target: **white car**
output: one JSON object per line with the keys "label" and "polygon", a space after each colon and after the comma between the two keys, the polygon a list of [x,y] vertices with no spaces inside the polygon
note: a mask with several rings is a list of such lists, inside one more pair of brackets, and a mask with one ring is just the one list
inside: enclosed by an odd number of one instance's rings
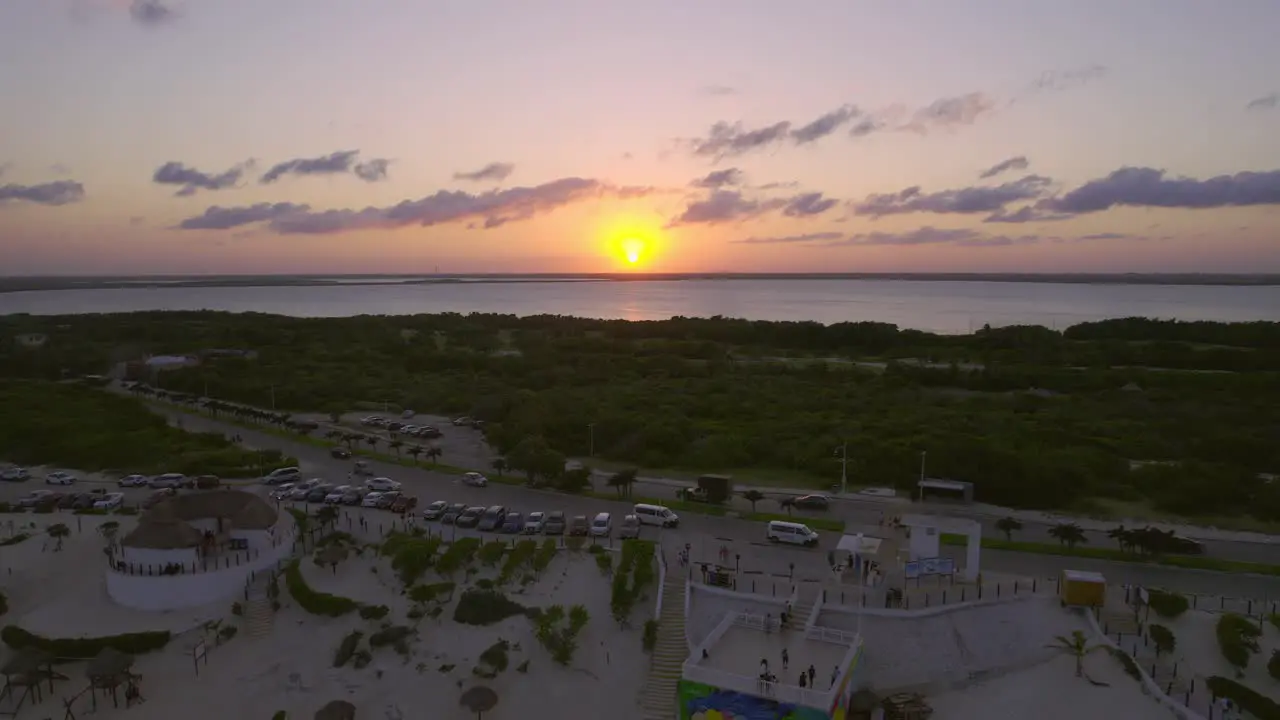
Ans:
{"label": "white car", "polygon": [[262,478],[261,483],[269,485],[277,485],[298,480],[300,476],[300,469],[296,467],[286,467],[274,470]]}
{"label": "white car", "polygon": [[281,500],[286,499],[296,488],[295,484],[291,483],[286,483],[276,487],[269,495],[272,499]]}
{"label": "white car", "polygon": [[94,502],[93,509],[100,510],[109,510],[121,507],[124,499],[124,493],[114,492],[107,494],[100,499]]}
{"label": "white car", "polygon": [[40,503],[45,498],[53,494],[53,491],[47,490],[35,490],[25,497],[19,499],[17,502],[17,507],[33,507]]}
{"label": "white car", "polygon": [[486,487],[488,482],[486,477],[477,472],[467,472],[462,479],[463,484],[475,487]]}
{"label": "white car", "polygon": [[324,500],[324,504],[340,504],[344,495],[355,488],[349,485],[342,485],[332,489],[326,496]]}
{"label": "white car", "polygon": [[148,484],[153,489],[177,489],[186,486],[188,483],[186,476],[180,473],[167,473],[151,478]]}
{"label": "white car", "polygon": [[0,472],[0,480],[14,482],[26,481],[30,477],[27,470],[21,467],[14,466],[6,468],[3,472]]}
{"label": "white car", "polygon": [[371,491],[385,492],[390,491],[396,491],[401,489],[401,483],[385,477],[378,477],[370,480],[365,483],[366,488]]}
{"label": "white car", "polygon": [[144,487],[149,484],[149,480],[146,476],[138,474],[134,474],[121,478],[118,482],[119,487]]}
{"label": "white car", "polygon": [[51,485],[60,485],[67,486],[72,485],[76,482],[76,478],[68,473],[60,471],[56,471],[46,476],[45,483]]}
{"label": "white car", "polygon": [[379,502],[383,495],[383,492],[376,492],[371,492],[364,496],[361,502],[361,507],[372,508],[377,508]]}
{"label": "white car", "polygon": [[536,511],[529,514],[524,524],[523,529],[523,534],[540,534],[544,531],[546,513],[540,511]]}

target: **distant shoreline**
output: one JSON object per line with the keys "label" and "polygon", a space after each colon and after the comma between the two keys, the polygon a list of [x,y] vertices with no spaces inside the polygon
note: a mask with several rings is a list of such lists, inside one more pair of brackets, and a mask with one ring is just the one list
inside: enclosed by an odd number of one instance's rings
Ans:
{"label": "distant shoreline", "polygon": [[1014,283],[1203,286],[1280,286],[1280,275],[1182,274],[1162,273],[1138,274],[923,273],[655,273],[651,274],[510,274],[414,275],[315,275],[209,276],[187,275],[157,276],[52,276],[0,277],[0,293],[43,291],[122,289],[235,287],[322,287],[445,284],[512,283],[703,281],[827,281],[836,280],[926,282],[995,282]]}

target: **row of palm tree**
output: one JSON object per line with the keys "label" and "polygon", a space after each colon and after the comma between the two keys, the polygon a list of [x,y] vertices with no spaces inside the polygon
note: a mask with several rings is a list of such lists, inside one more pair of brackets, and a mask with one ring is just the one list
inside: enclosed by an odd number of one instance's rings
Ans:
{"label": "row of palm tree", "polygon": [[[1138,528],[1127,528],[1122,524],[1106,532],[1107,536],[1116,541],[1121,552],[1132,552],[1142,555],[1156,555],[1168,553],[1186,553],[1195,551],[1188,547],[1191,543],[1171,530],[1163,530],[1149,526]],[[1089,542],[1084,529],[1076,523],[1060,523],[1049,528],[1048,534],[1069,548]],[[996,522],[996,528],[1002,532],[1007,540],[1012,540],[1013,533],[1022,529],[1024,524],[1012,517],[1003,517]]]}
{"label": "row of palm tree", "polygon": [[144,383],[135,383],[126,387],[128,391],[136,396],[147,397],[190,406],[199,406],[215,417],[227,416],[246,421],[277,426],[283,428],[289,427],[294,423],[290,414],[267,410],[214,399],[203,400],[191,394],[171,391],[153,387]]}
{"label": "row of palm tree", "polygon": [[368,445],[371,450],[377,450],[379,444],[385,441],[387,450],[393,451],[397,456],[408,455],[416,461],[423,456],[427,457],[435,465],[443,454],[443,449],[436,445],[412,445],[399,438],[387,439],[375,434],[366,434],[334,428],[323,433],[326,439],[345,444],[353,450],[361,443]]}

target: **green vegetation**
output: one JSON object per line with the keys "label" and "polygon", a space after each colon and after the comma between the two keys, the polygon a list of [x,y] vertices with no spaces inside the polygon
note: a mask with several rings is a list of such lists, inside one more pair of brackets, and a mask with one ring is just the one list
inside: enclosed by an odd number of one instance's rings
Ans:
{"label": "green vegetation", "polygon": [[392,567],[405,587],[410,587],[420,579],[427,569],[433,566],[439,558],[437,554],[442,541],[440,537],[424,537],[410,533],[391,532],[380,547],[381,554],[392,558]]}
{"label": "green vegetation", "polygon": [[20,532],[0,542],[0,547],[15,545],[20,543],[31,537],[31,534],[26,532]]}
{"label": "green vegetation", "polygon": [[380,620],[389,614],[389,608],[384,605],[364,605],[359,608],[359,614],[362,619],[371,620]]}
{"label": "green vegetation", "polygon": [[[979,500],[1013,507],[1097,510],[1110,502],[1189,516],[1251,516],[1261,521],[1280,521],[1280,487],[1257,476],[1280,469],[1280,445],[1270,437],[1280,418],[1280,323],[1188,323],[1130,319],[1076,325],[1060,332],[1041,327],[984,328],[969,335],[943,336],[876,323],[772,323],[718,318],[636,323],[545,316],[443,315],[309,319],[243,314],[174,312],[48,317],[17,315],[0,318],[0,336],[41,332],[50,338],[40,349],[0,342],[0,377],[52,380],[105,371],[118,358],[229,347],[257,351],[254,358],[222,357],[162,374],[163,391],[142,387],[139,393],[187,402],[206,394],[225,404],[213,406],[236,416],[226,401],[262,407],[273,390],[277,406],[299,411],[343,412],[393,407],[477,417],[509,468],[526,482],[574,485],[553,460],[589,454],[593,424],[595,453],[602,465],[684,473],[719,472],[767,482],[825,487],[835,481],[831,449],[852,438],[849,474],[868,484],[902,486],[918,473],[920,452],[927,449],[930,474],[973,482]],[[75,430],[61,437],[94,438],[118,422],[99,423],[59,410],[40,392],[36,404],[0,402],[0,413],[29,428],[32,413]],[[254,411],[287,435],[288,417]],[[58,433],[43,425],[31,435],[46,447]],[[449,458],[420,458],[397,447],[405,464]],[[376,450],[379,443],[329,438]],[[150,447],[145,459],[169,462]]]}
{"label": "green vegetation", "polygon": [[1173,652],[1176,648],[1176,638],[1173,632],[1165,626],[1157,624],[1151,624],[1148,629],[1149,635],[1156,648],[1159,653],[1168,653]]}
{"label": "green vegetation", "polygon": [[1216,637],[1223,656],[1236,670],[1238,675],[1242,676],[1251,656],[1259,651],[1258,638],[1261,634],[1261,628],[1246,618],[1234,613],[1226,613],[1220,617],[1216,625]]}
{"label": "green vegetation", "polygon": [[635,604],[642,596],[646,587],[654,581],[653,563],[655,550],[653,542],[637,539],[623,540],[621,556],[613,576],[610,604],[612,616],[621,626],[625,625]]}
{"label": "green vegetation", "polygon": [[479,658],[480,664],[473,668],[473,674],[488,679],[494,678],[501,672],[506,670],[509,664],[509,654],[510,644],[505,640],[500,639],[481,653]]}
{"label": "green vegetation", "polygon": [[358,610],[359,604],[351,599],[315,591],[306,583],[300,568],[300,560],[294,559],[285,568],[285,581],[288,591],[302,608],[311,614],[336,617]]}
{"label": "green vegetation", "polygon": [[171,633],[164,631],[135,633],[91,638],[67,638],[57,639],[41,637],[16,626],[10,625],[0,630],[0,641],[16,651],[30,646],[42,650],[60,659],[92,659],[107,647],[126,653],[138,655],[162,649],[171,641]]}
{"label": "green vegetation", "polygon": [[642,645],[645,652],[652,652],[656,646],[659,624],[657,620],[649,619],[644,623],[642,638]]}
{"label": "green vegetation", "polygon": [[1216,676],[1206,678],[1206,684],[1211,693],[1216,697],[1229,699],[1239,706],[1242,710],[1258,720],[1280,720],[1280,703],[1232,679]]}
{"label": "green vegetation", "polygon": [[[982,545],[984,549],[1097,559],[1124,562],[1144,563],[1184,568],[1268,575],[1280,575],[1280,565],[1228,560],[1201,556],[1175,555],[1145,555],[1113,548],[1089,547],[1073,547],[1069,545],[1005,540],[997,538],[982,538]],[[942,534],[941,543],[946,545],[967,546],[967,535]]]}
{"label": "green vegetation", "polygon": [[[506,556],[499,574],[498,582],[504,584],[512,579],[516,574],[535,561],[539,552],[537,542],[530,539],[518,541],[515,546]],[[554,540],[552,546],[554,552]]]}
{"label": "green vegetation", "polygon": [[568,611],[567,618],[563,605],[553,605],[534,615],[535,636],[539,641],[551,654],[554,662],[565,666],[569,665],[578,646],[577,637],[589,621],[589,613],[583,605],[575,605]]}
{"label": "green vegetation", "polygon": [[483,544],[478,551],[478,557],[481,563],[487,567],[495,567],[502,559],[508,548],[508,543],[502,540],[492,540]]}
{"label": "green vegetation", "polygon": [[1274,650],[1267,663],[1268,674],[1274,679],[1280,680],[1280,650]]}
{"label": "green vegetation", "polygon": [[454,620],[463,624],[476,625],[491,625],[512,616],[530,613],[525,607],[509,599],[499,591],[491,589],[468,589],[462,593],[454,613]]}
{"label": "green vegetation", "polygon": [[435,562],[435,571],[443,577],[450,577],[469,566],[481,546],[481,541],[473,536],[456,539],[448,548]]}
{"label": "green vegetation", "polygon": [[[1189,602],[1186,596],[1175,592],[1156,589],[1148,589],[1148,604],[1161,618],[1174,619],[1186,612],[1189,608]],[[1152,626],[1152,631],[1158,626]]]}
{"label": "green vegetation", "polygon": [[556,539],[552,538],[546,538],[538,548],[536,553],[533,557],[531,565],[534,573],[541,574],[550,564],[558,552]]}
{"label": "green vegetation", "polygon": [[128,473],[178,472],[193,476],[207,474],[234,478],[255,477],[276,467],[297,464],[295,459],[283,457],[278,451],[253,452],[236,446],[219,433],[191,433],[172,427],[136,399],[116,395],[76,383],[0,380],[0,459],[26,465],[49,464],[88,472],[113,470]]}
{"label": "green vegetation", "polygon": [[410,600],[416,603],[426,603],[434,601],[446,595],[451,596],[455,588],[455,583],[451,582],[442,582],[425,585],[416,585],[411,588],[408,593]]}
{"label": "green vegetation", "polygon": [[411,636],[414,632],[413,628],[406,626],[396,626],[392,625],[381,629],[371,635],[369,639],[369,643],[371,647],[376,648],[390,645],[394,645]]}
{"label": "green vegetation", "polygon": [[342,667],[351,659],[357,648],[363,636],[363,632],[359,630],[354,630],[344,637],[335,653],[333,667]]}

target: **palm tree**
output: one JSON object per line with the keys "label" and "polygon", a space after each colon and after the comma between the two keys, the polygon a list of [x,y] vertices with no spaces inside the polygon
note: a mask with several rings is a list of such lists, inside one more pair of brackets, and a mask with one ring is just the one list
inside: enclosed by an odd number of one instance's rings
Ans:
{"label": "palm tree", "polygon": [[1021,522],[1015,518],[1009,516],[999,519],[996,523],[996,528],[1004,534],[1007,541],[1011,541],[1011,537],[1013,532],[1021,530],[1023,526]]}
{"label": "palm tree", "polygon": [[1083,661],[1086,655],[1104,649],[1104,645],[1090,645],[1082,631],[1078,630],[1072,632],[1071,636],[1055,636],[1055,642],[1045,646],[1051,648],[1058,649],[1075,658],[1075,673],[1076,677],[1084,676],[1083,667]]}
{"label": "palm tree", "polygon": [[631,487],[635,481],[637,470],[633,468],[626,468],[611,475],[606,482],[607,485],[616,489],[620,497],[625,497],[630,495]]}
{"label": "palm tree", "polygon": [[431,460],[433,464],[436,464],[443,453],[442,449],[438,446],[433,445],[426,450],[425,453]]}
{"label": "palm tree", "polygon": [[418,458],[426,451],[423,447],[414,445],[405,451],[413,458],[416,464]]}
{"label": "palm tree", "polygon": [[1048,534],[1070,549],[1074,549],[1077,544],[1086,543],[1087,539],[1082,528],[1078,525],[1074,523],[1061,523],[1049,529]]}
{"label": "palm tree", "polygon": [[317,521],[324,527],[335,523],[339,515],[339,511],[336,505],[325,505],[316,512],[315,516]]}
{"label": "palm tree", "polygon": [[350,449],[354,449],[354,445],[364,437],[357,433],[344,433],[342,436],[342,440],[347,443]]}
{"label": "palm tree", "polygon": [[786,511],[789,517],[791,516],[795,501],[793,497],[781,497],[777,501],[780,507]]}
{"label": "palm tree", "polygon": [[368,444],[371,448],[376,450],[377,445],[380,440],[379,436],[373,435],[369,435],[364,438],[365,443]]}
{"label": "palm tree", "polygon": [[113,546],[119,530],[120,523],[114,520],[105,522],[97,530],[107,542],[109,546]]}
{"label": "palm tree", "polygon": [[70,535],[70,531],[68,526],[62,523],[59,523],[48,526],[47,531],[48,535],[56,540],[55,551],[62,551],[64,538]]}
{"label": "palm tree", "polygon": [[497,457],[492,460],[491,465],[500,477],[502,477],[504,472],[509,467],[507,461],[501,457]]}
{"label": "palm tree", "polygon": [[325,433],[324,438],[331,440],[339,440],[344,437],[344,433],[340,430],[333,429],[335,430],[330,430]]}
{"label": "palm tree", "polygon": [[1125,551],[1132,546],[1132,539],[1133,535],[1131,531],[1127,530],[1123,524],[1107,531],[1107,536],[1112,539],[1117,541],[1120,550]]}
{"label": "palm tree", "polygon": [[756,503],[766,498],[765,495],[758,490],[750,489],[741,493],[742,498],[751,504],[752,513],[755,513],[756,507]]}
{"label": "palm tree", "polygon": [[396,439],[392,439],[388,444],[388,448],[394,450],[397,456],[399,456],[401,449],[405,444],[402,440]]}

